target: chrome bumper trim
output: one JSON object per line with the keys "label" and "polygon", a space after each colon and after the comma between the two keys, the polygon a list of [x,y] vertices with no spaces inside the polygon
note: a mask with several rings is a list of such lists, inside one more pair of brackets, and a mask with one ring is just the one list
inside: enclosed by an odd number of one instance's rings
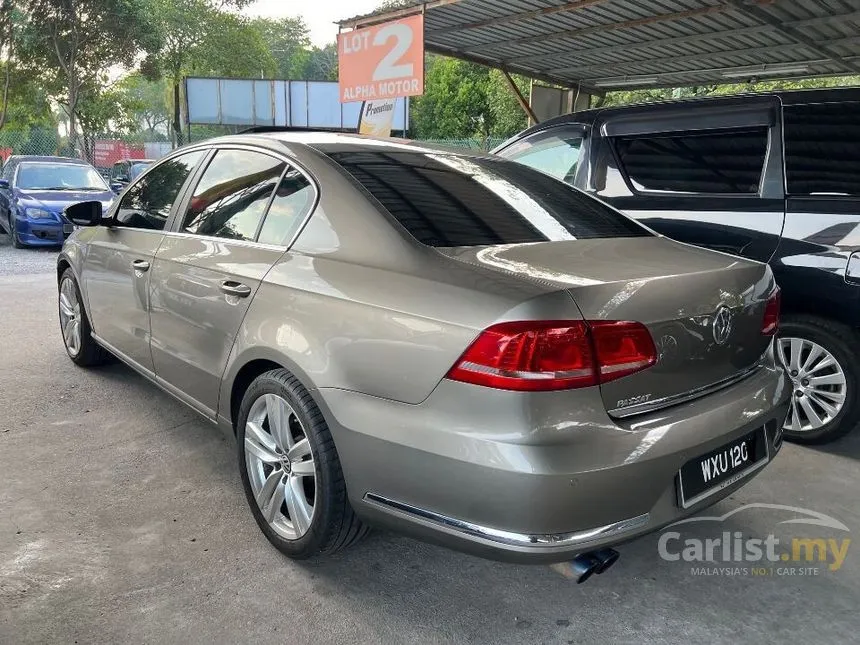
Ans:
{"label": "chrome bumper trim", "polygon": [[606,413],[615,418],[625,418],[688,402],[715,392],[740,382],[756,373],[762,368],[763,364],[759,362],[743,371],[722,380],[679,394],[673,395],[639,404],[626,407],[610,409]]}
{"label": "chrome bumper trim", "polygon": [[416,507],[369,492],[364,495],[364,501],[370,503],[387,511],[406,516],[475,538],[486,540],[508,547],[524,547],[537,549],[575,546],[631,532],[646,525],[650,517],[648,513],[593,529],[559,534],[530,534],[511,532],[482,526]]}

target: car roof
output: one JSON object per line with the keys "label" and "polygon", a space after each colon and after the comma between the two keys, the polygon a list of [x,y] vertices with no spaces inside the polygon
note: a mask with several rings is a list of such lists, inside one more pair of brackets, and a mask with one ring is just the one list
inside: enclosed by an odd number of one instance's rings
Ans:
{"label": "car roof", "polygon": [[860,102],[860,87],[839,87],[796,90],[777,90],[720,96],[694,97],[616,106],[598,107],[554,117],[530,127],[502,145],[502,148],[511,141],[552,126],[570,123],[592,123],[598,114],[607,115],[618,115],[633,112],[645,114],[679,106],[708,104],[719,105],[741,104],[758,99],[773,97],[778,98],[783,105],[800,105],[814,103],[845,102]]}
{"label": "car roof", "polygon": [[400,138],[386,138],[348,133],[306,130],[302,131],[285,130],[281,132],[270,132],[258,134],[246,135],[252,137],[264,137],[290,143],[302,144],[324,153],[330,153],[346,151],[355,152],[416,152],[420,151],[449,154],[473,157],[485,157],[486,153],[469,149],[451,148]]}
{"label": "car roof", "polygon": [[59,163],[65,163],[77,165],[90,165],[89,163],[83,160],[75,158],[55,156],[23,155],[12,155],[7,159],[7,163],[10,161],[14,161],[19,163],[24,162],[36,162]]}

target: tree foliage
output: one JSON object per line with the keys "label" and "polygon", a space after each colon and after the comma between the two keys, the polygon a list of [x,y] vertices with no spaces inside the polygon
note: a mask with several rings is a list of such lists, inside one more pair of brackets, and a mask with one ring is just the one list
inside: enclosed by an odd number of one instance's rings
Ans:
{"label": "tree foliage", "polygon": [[139,54],[158,47],[158,36],[146,12],[146,7],[136,0],[25,0],[19,4],[27,20],[20,43],[20,59],[26,61],[30,71],[42,81],[49,95],[65,109],[68,119],[70,145],[77,147],[78,121],[90,118],[80,111],[93,103],[107,82],[109,70],[116,66],[132,66]]}

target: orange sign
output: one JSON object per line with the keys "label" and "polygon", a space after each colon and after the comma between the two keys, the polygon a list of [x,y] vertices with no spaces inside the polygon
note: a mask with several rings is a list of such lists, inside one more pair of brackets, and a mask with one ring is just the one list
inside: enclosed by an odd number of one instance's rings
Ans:
{"label": "orange sign", "polygon": [[339,33],[338,38],[339,87],[341,102],[348,102],[418,95],[423,94],[424,74],[424,50],[423,15],[420,14],[380,25]]}

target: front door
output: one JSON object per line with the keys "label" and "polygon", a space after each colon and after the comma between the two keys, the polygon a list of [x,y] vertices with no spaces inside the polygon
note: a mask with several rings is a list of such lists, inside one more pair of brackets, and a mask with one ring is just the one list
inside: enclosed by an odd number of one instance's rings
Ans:
{"label": "front door", "polygon": [[283,245],[257,242],[271,200],[280,200],[288,174],[286,161],[262,152],[226,148],[217,151],[195,187],[183,217],[178,218],[174,233],[168,233],[156,256],[152,272],[152,351],[156,375],[162,382],[203,413],[214,416],[221,378],[238,329],[264,276],[286,250]]}
{"label": "front door", "polygon": [[168,160],[155,167],[131,187],[111,216],[111,226],[98,228],[90,242],[82,273],[94,333],[100,340],[144,370],[152,372],[153,364],[150,349],[149,291],[150,271],[155,254],[163,238],[163,230],[174,203],[189,175],[203,156],[204,152],[192,152]]}

